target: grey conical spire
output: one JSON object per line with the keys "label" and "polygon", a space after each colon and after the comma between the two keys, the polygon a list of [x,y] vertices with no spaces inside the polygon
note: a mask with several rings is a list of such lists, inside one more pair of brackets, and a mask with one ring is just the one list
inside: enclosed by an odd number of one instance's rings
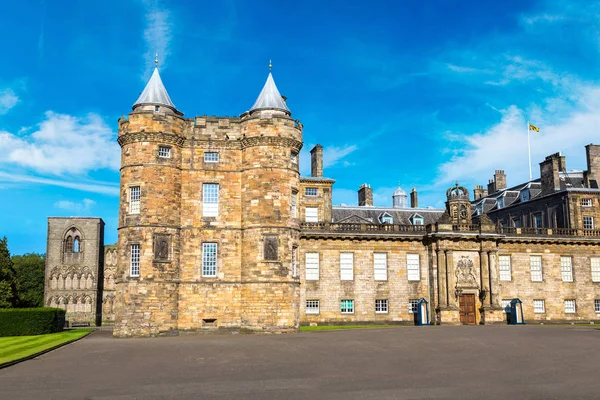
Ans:
{"label": "grey conical spire", "polygon": [[145,88],[133,106],[133,108],[142,105],[162,105],[176,110],[175,106],[171,100],[162,81],[158,70],[158,66],[156,66],[152,75]]}
{"label": "grey conical spire", "polygon": [[289,115],[291,114],[284,100],[279,92],[272,76],[270,71],[265,84],[257,99],[254,104],[250,110],[250,112],[258,110],[269,109],[279,110],[283,111]]}

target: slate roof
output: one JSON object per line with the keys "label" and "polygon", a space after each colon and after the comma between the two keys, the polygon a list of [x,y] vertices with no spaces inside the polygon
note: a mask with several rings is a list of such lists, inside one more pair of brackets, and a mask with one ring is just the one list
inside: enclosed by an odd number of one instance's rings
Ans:
{"label": "slate roof", "polygon": [[435,223],[442,215],[445,211],[444,209],[424,208],[395,208],[363,206],[333,206],[332,211],[334,223],[380,223],[379,219],[382,214],[386,213],[393,217],[393,224],[408,225],[412,225],[411,218],[416,214],[424,219],[424,225]]}
{"label": "slate roof", "polygon": [[290,115],[291,113],[286,104],[284,100],[279,92],[272,76],[270,71],[265,84],[253,106],[251,107],[250,111],[260,110],[265,109],[274,109],[283,111]]}
{"label": "slate roof", "polygon": [[157,67],[156,66],[151,77],[143,91],[133,106],[134,108],[139,105],[161,105],[169,107],[175,110],[175,106],[171,100],[162,81]]}

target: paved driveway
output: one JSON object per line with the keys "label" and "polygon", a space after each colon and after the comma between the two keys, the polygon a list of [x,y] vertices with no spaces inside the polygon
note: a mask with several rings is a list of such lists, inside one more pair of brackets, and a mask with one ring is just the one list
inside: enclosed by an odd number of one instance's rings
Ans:
{"label": "paved driveway", "polygon": [[510,326],[463,326],[458,327],[402,327],[383,329],[319,332],[278,335],[195,336],[147,339],[113,339],[108,332],[97,332],[82,340],[37,358],[0,371],[0,399],[366,399],[600,399],[600,329],[592,327]]}

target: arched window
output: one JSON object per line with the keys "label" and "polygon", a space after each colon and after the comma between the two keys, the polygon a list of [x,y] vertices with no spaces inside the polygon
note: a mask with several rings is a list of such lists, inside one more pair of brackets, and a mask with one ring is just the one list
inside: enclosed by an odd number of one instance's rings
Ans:
{"label": "arched window", "polygon": [[65,241],[65,252],[68,253],[72,253],[73,251],[73,245],[74,247],[73,238],[70,236],[68,236]]}
{"label": "arched window", "polygon": [[73,241],[72,252],[77,253],[81,252],[80,251],[80,241],[79,236],[76,236]]}

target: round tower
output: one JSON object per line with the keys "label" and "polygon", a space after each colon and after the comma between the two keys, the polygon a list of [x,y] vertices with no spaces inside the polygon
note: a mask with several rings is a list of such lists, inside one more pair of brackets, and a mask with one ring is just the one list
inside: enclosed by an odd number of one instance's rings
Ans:
{"label": "round tower", "polygon": [[266,82],[252,108],[241,116],[242,152],[242,274],[242,329],[276,331],[297,330],[299,325],[299,279],[292,266],[297,260],[297,249],[299,245],[299,225],[293,214],[292,207],[293,197],[298,195],[300,175],[297,157],[302,146],[302,125],[290,117],[291,113],[276,86],[270,71]]}
{"label": "round tower", "polygon": [[115,322],[114,335],[120,337],[165,335],[177,328],[177,315],[179,264],[176,256],[179,252],[179,239],[181,184],[181,150],[184,140],[184,115],[176,109],[161,80],[157,65],[143,92],[133,106],[133,110],[127,118],[119,118],[118,141],[122,150],[120,177],[120,205],[118,229],[118,267],[116,281]]}

